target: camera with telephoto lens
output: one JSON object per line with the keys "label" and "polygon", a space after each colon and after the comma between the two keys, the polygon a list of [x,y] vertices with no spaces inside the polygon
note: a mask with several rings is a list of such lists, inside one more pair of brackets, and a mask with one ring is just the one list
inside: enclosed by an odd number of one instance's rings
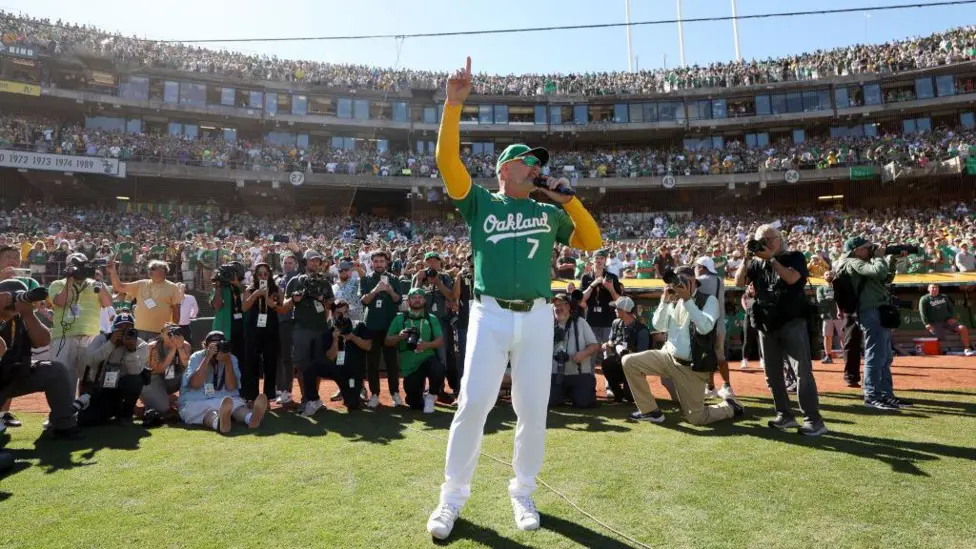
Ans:
{"label": "camera with telephoto lens", "polygon": [[665,270],[662,276],[663,281],[670,286],[688,286],[688,281],[684,275],[676,274],[672,268],[668,267]]}
{"label": "camera with telephoto lens", "polygon": [[218,342],[217,353],[223,353],[227,354],[231,353],[231,342],[226,340]]}
{"label": "camera with telephoto lens", "polygon": [[759,240],[750,238],[746,244],[747,249],[750,253],[755,254],[764,251],[766,248],[765,242],[763,240]]}
{"label": "camera with telephoto lens", "polygon": [[[884,248],[884,255],[900,255],[904,253],[911,255],[921,254],[921,248],[917,246],[908,244],[899,244],[897,245],[889,245]],[[879,247],[877,246],[872,246],[871,250],[873,255]]]}
{"label": "camera with telephoto lens", "polygon": [[349,318],[344,316],[342,317],[338,317],[334,320],[334,324],[335,328],[343,335],[352,333],[353,326],[352,325],[352,320]]}
{"label": "camera with telephoto lens", "polygon": [[229,285],[235,278],[238,280],[242,280],[244,276],[243,267],[238,264],[233,263],[229,263],[220,266],[216,272],[212,276],[212,282],[221,284],[222,285]]}
{"label": "camera with telephoto lens", "polygon": [[427,268],[424,272],[425,272],[425,277],[428,279],[433,279],[437,277],[439,272],[435,269],[431,268]]}
{"label": "camera with telephoto lens", "polygon": [[420,331],[417,329],[412,327],[406,329],[407,335],[405,341],[406,348],[410,351],[416,351],[418,345],[420,341]]}
{"label": "camera with telephoto lens", "polygon": [[303,297],[308,298],[310,297],[316,299],[325,295],[330,285],[324,274],[317,272],[305,275],[305,282],[303,292]]}
{"label": "camera with telephoto lens", "polygon": [[21,290],[13,292],[11,303],[7,308],[9,311],[15,309],[17,303],[33,303],[43,301],[48,298],[48,293],[47,288],[39,287],[31,290]]}

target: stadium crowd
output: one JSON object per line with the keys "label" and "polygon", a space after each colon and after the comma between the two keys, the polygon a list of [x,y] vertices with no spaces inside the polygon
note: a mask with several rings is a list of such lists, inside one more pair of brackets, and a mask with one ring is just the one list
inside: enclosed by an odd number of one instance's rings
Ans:
{"label": "stadium crowd", "polygon": [[[571,177],[638,177],[670,174],[681,175],[753,173],[763,169],[772,171],[801,170],[868,165],[882,166],[893,162],[902,167],[923,167],[956,157],[964,159],[976,153],[976,129],[939,127],[932,131],[913,134],[885,134],[874,137],[808,137],[799,145],[784,137],[762,147],[748,147],[739,140],[726,142],[723,149],[676,146],[573,151],[554,151],[546,172]],[[242,139],[227,142],[223,137],[207,134],[193,139],[161,133],[123,133],[85,127],[81,124],[66,124],[48,118],[13,114],[0,115],[0,147],[51,153],[94,156],[124,160],[170,163],[220,168],[234,168],[325,173],[371,174],[385,176],[406,175],[429,178],[438,174],[433,155],[406,151],[381,151],[367,147],[349,150],[314,144],[308,147],[286,146],[265,141]],[[473,177],[494,177],[494,154],[474,154],[468,149],[461,156]]]}
{"label": "stadium crowd", "polygon": [[[474,86],[481,94],[526,96],[549,95],[617,95],[658,93],[691,88],[734,87],[794,80],[810,80],[838,75],[866,73],[888,73],[962,62],[976,58],[976,28],[968,25],[925,36],[877,44],[863,44],[799,54],[777,59],[749,60],[630,72],[591,72],[575,74],[474,75]],[[0,28],[8,42],[36,46],[49,55],[85,54],[109,58],[118,63],[238,77],[252,80],[301,82],[337,88],[396,90],[412,88],[438,89],[448,74],[441,72],[280,59],[274,56],[248,54],[224,50],[213,50],[176,43],[166,43],[109,33],[94,27],[0,12]]]}

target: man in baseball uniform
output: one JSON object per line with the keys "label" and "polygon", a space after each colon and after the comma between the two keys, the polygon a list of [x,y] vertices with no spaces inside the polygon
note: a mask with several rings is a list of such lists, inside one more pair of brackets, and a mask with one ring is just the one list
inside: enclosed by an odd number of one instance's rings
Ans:
{"label": "man in baseball uniform", "polygon": [[[451,426],[446,456],[445,481],[441,488],[439,504],[428,519],[427,530],[436,539],[447,539],[470,492],[470,485],[478,458],[487,414],[494,405],[507,364],[511,364],[512,404],[517,416],[513,464],[515,476],[508,485],[517,527],[525,531],[539,528],[539,514],[532,499],[536,477],[542,466],[553,347],[550,264],[553,247],[557,243],[592,251],[603,245],[598,226],[579,200],[556,190],[560,185],[568,186],[568,180],[547,178],[548,188],[540,189],[533,183],[550,157],[545,149],[518,144],[507,147],[499,156],[495,167],[500,190],[496,194],[472,183],[460,157],[459,121],[463,102],[472,90],[470,56],[464,69],[457,71],[447,82],[447,94],[436,151],[436,162],[445,182],[447,192],[469,226],[474,263],[474,289],[467,336],[466,353],[458,407]],[[538,202],[529,196],[536,189],[558,205]]]}

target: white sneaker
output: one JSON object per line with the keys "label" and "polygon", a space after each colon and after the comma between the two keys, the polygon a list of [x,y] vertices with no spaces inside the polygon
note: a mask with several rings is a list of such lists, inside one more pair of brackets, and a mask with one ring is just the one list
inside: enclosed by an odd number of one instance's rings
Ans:
{"label": "white sneaker", "polygon": [[423,409],[423,413],[430,414],[435,412],[435,408],[436,396],[429,394],[425,395],[425,400]]}
{"label": "white sneaker", "polygon": [[373,409],[377,408],[379,403],[378,400],[378,396],[374,394],[370,396],[369,400],[367,401],[366,406],[371,409]]}
{"label": "white sneaker", "polygon": [[740,369],[748,369],[749,367],[749,362],[747,359],[743,359],[740,364]]}
{"label": "white sneaker", "polygon": [[324,406],[323,401],[320,399],[314,401],[310,401],[305,404],[303,410],[301,414],[304,417],[311,417]]}
{"label": "white sneaker", "polygon": [[449,536],[460,513],[461,507],[456,505],[445,503],[441,503],[432,513],[429,518],[426,527],[428,532],[436,539],[443,540]]}
{"label": "white sneaker", "polygon": [[511,500],[513,508],[515,522],[518,529],[526,531],[531,530],[537,530],[540,526],[540,517],[533,500],[530,496],[523,496],[521,497],[512,497]]}
{"label": "white sneaker", "polygon": [[283,406],[289,404],[293,402],[291,393],[288,391],[281,391],[279,395],[278,395],[276,399],[276,403]]}
{"label": "white sneaker", "polygon": [[968,357],[975,356],[976,356],[976,350],[971,349],[967,349],[964,351],[964,355]]}
{"label": "white sneaker", "polygon": [[330,401],[335,402],[339,402],[343,400],[343,398],[341,390],[337,390],[330,398]]}
{"label": "white sneaker", "polygon": [[[394,407],[400,407],[404,406],[404,402],[401,397],[402,396],[398,393],[394,393],[392,396],[392,400],[394,405]],[[426,404],[425,406],[425,412],[426,410]]]}
{"label": "white sneaker", "polygon": [[704,390],[704,396],[707,400],[707,398],[717,397],[719,395],[718,394],[714,388],[709,388],[707,385]]}
{"label": "white sneaker", "polygon": [[609,401],[610,400],[614,399],[615,396],[613,391],[609,388],[607,388],[606,391],[606,397]]}
{"label": "white sneaker", "polygon": [[717,393],[720,398],[725,399],[735,399],[736,395],[730,385],[723,385],[723,387],[719,389]]}

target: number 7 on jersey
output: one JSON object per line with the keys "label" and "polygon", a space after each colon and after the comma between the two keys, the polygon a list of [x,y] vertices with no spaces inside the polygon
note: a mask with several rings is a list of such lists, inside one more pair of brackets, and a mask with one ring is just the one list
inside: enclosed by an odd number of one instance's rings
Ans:
{"label": "number 7 on jersey", "polygon": [[532,247],[528,254],[528,259],[532,259],[536,253],[538,249],[540,242],[538,239],[532,238],[526,238],[527,242],[532,245]]}

